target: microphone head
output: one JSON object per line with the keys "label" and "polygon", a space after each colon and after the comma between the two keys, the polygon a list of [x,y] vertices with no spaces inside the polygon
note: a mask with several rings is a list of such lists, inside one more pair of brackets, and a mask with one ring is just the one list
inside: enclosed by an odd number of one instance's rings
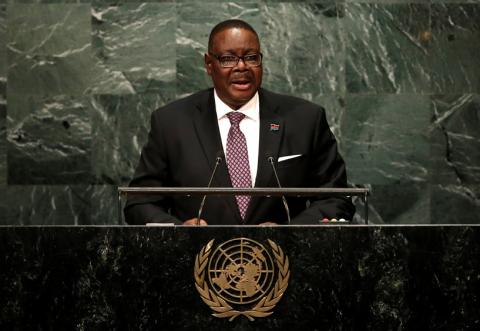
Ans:
{"label": "microphone head", "polygon": [[265,154],[267,161],[271,163],[275,162],[274,153],[270,152],[272,151],[267,151]]}
{"label": "microphone head", "polygon": [[216,157],[216,162],[218,163],[222,162],[224,158],[224,154],[222,150],[218,151],[217,150]]}

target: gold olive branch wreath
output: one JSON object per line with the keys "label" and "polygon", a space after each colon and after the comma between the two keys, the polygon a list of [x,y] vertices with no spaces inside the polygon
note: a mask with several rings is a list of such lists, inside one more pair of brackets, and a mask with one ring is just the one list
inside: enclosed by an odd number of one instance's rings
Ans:
{"label": "gold olive branch wreath", "polygon": [[251,321],[255,318],[266,317],[272,314],[272,310],[282,297],[288,285],[290,275],[288,258],[279,246],[272,241],[268,240],[274,254],[277,265],[279,270],[278,274],[278,278],[272,290],[265,296],[251,309],[243,311],[236,310],[231,306],[222,298],[218,296],[209,288],[205,278],[205,271],[211,251],[213,245],[214,238],[204,246],[195,258],[194,275],[196,288],[200,295],[202,300],[215,312],[212,315],[219,318],[229,318],[229,321],[233,321],[237,316],[243,315]]}

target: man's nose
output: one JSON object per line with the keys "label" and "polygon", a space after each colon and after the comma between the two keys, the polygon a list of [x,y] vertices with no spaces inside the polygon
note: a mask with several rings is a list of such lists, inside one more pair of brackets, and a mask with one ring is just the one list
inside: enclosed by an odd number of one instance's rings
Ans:
{"label": "man's nose", "polygon": [[234,67],[237,68],[239,70],[246,70],[248,68],[246,64],[245,63],[243,58],[239,58],[237,65]]}

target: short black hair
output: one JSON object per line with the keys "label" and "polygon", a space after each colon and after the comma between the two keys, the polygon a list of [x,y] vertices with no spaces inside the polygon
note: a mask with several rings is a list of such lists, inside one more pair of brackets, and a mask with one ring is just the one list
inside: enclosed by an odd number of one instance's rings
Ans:
{"label": "short black hair", "polygon": [[233,28],[238,28],[247,30],[253,32],[256,37],[258,41],[259,39],[258,35],[257,33],[251,25],[246,22],[242,20],[236,19],[231,19],[220,22],[215,26],[214,26],[210,33],[208,43],[208,49],[209,53],[212,50],[214,37],[219,33],[224,31],[225,30]]}

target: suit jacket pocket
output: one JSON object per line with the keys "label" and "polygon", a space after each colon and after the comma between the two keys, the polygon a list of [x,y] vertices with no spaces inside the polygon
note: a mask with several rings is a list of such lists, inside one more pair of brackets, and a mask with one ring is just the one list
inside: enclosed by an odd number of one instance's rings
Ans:
{"label": "suit jacket pocket", "polygon": [[299,165],[304,162],[305,158],[305,156],[306,155],[302,154],[300,156],[285,160],[277,163],[277,168],[280,169],[288,168],[293,167],[296,165]]}

